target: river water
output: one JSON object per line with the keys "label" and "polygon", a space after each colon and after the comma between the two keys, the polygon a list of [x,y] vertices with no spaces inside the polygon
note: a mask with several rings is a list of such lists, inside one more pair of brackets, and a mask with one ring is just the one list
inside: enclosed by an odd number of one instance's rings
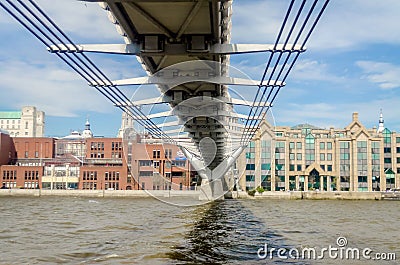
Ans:
{"label": "river water", "polygon": [[[364,264],[400,264],[400,202],[392,201],[367,201],[255,200],[228,200],[191,207],[175,206],[155,199],[119,198],[25,197],[2,197],[0,201],[0,264]],[[339,249],[337,239],[348,240],[343,248],[371,249],[372,254],[358,259],[339,255],[340,250],[330,256],[325,252],[323,258],[295,255],[305,248],[315,248],[318,256],[322,248],[335,247]],[[366,260],[376,253],[396,254],[397,261]],[[189,199],[174,199],[175,204],[187,204]],[[279,254],[271,248],[287,250]]]}

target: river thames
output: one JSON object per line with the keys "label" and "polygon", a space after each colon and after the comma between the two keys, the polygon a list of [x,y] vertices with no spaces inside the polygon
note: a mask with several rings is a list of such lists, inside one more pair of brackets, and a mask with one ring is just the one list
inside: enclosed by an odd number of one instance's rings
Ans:
{"label": "river thames", "polygon": [[[174,206],[151,198],[92,198],[70,197],[2,197],[0,201],[0,243],[1,249],[0,264],[399,264],[400,256],[400,203],[395,201],[285,200],[228,200],[191,207]],[[359,259],[350,256],[340,255],[340,247],[344,249],[359,250]],[[316,249],[316,256],[297,256],[305,249]],[[397,260],[376,260],[376,253],[387,259],[396,254]],[[174,203],[187,205],[189,199],[174,199]],[[370,260],[362,255],[365,248]],[[321,251],[331,246],[331,253]],[[339,240],[345,241],[344,245],[339,245]]]}

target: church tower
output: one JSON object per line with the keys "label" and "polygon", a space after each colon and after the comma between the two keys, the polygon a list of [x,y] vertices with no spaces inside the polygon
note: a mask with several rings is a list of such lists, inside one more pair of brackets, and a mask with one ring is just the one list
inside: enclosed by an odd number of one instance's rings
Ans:
{"label": "church tower", "polygon": [[93,136],[93,134],[90,128],[90,124],[88,119],[87,119],[85,124],[85,128],[83,132],[82,131],[82,136],[85,138],[92,138]]}
{"label": "church tower", "polygon": [[134,122],[132,117],[125,112],[122,112],[121,126],[119,130],[118,135],[117,137],[122,138],[123,138],[125,129],[129,128],[133,128],[134,126]]}
{"label": "church tower", "polygon": [[381,108],[380,112],[379,125],[377,131],[377,133],[381,133],[383,132],[385,128],[384,126],[384,122],[382,110]]}

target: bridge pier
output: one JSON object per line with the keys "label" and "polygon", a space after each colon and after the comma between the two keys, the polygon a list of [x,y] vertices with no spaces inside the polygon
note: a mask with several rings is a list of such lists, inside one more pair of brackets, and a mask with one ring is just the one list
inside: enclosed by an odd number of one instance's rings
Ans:
{"label": "bridge pier", "polygon": [[230,180],[230,176],[231,174],[229,172],[222,177],[214,180],[203,179],[201,184],[200,191],[199,200],[204,201],[214,201],[218,200],[231,199],[233,198],[232,193],[232,188],[233,186]]}
{"label": "bridge pier", "polygon": [[210,181],[207,179],[203,179],[201,184],[200,191],[199,200],[202,201],[211,201],[224,200],[224,195],[225,193],[223,185],[223,181],[220,179],[218,179]]}

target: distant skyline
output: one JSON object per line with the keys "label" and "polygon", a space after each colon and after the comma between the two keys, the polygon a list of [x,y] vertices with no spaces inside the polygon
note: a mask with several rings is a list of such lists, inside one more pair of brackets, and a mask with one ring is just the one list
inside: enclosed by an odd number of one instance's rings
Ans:
{"label": "distant skyline", "polygon": [[[351,122],[351,114],[358,111],[360,120],[368,129],[378,125],[379,113],[383,109],[386,127],[394,131],[400,132],[400,64],[399,59],[400,33],[399,26],[400,0],[386,0],[384,4],[374,0],[335,0],[330,3],[326,12],[307,46],[308,50],[301,56],[274,104],[273,112],[277,126],[292,126],[302,123],[307,123],[323,128],[343,128]],[[82,130],[88,116],[94,134],[109,137],[116,136],[121,122],[121,113],[55,56],[47,52],[45,48],[2,9],[0,9],[0,77],[2,81],[0,88],[0,111],[17,110],[26,105],[32,105],[46,112],[46,136],[66,136],[72,130]],[[98,4],[66,0],[37,0],[38,4],[43,8],[76,43],[123,43],[122,39],[108,20],[106,13]],[[232,43],[270,43],[276,36],[281,20],[289,1],[275,0],[259,0],[253,1],[235,0],[233,6]],[[88,54],[112,79],[118,79],[146,75],[134,56]],[[265,54],[231,56],[231,64],[254,79],[259,80],[267,58]]]}

